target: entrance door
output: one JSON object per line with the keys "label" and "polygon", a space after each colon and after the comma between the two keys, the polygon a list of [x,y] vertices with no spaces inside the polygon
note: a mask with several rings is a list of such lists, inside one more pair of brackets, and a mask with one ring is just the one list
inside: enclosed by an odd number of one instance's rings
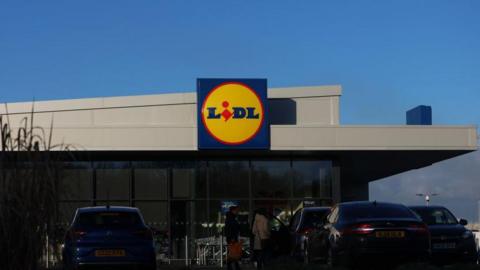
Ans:
{"label": "entrance door", "polygon": [[182,167],[178,168],[172,168],[170,175],[170,214],[170,229],[171,237],[170,241],[171,245],[171,257],[175,259],[182,259],[191,258],[192,229],[191,208],[192,188],[195,178],[195,170],[191,167]]}
{"label": "entrance door", "polygon": [[171,221],[170,219],[171,245],[171,254],[173,258],[178,259],[185,259],[187,254],[186,249],[188,246],[186,243],[190,237],[189,224],[190,224],[189,220],[188,201],[182,200],[177,201],[171,201],[170,206],[170,213]]}

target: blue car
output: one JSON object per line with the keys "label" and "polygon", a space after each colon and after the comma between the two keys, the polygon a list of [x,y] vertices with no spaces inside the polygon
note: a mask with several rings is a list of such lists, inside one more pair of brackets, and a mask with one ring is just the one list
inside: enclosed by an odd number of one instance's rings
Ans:
{"label": "blue car", "polygon": [[63,254],[63,261],[65,268],[75,270],[87,266],[133,266],[151,270],[156,269],[156,263],[152,230],[146,225],[140,212],[137,208],[125,207],[115,207],[103,206],[101,207],[89,207],[77,209],[73,221],[65,236]]}

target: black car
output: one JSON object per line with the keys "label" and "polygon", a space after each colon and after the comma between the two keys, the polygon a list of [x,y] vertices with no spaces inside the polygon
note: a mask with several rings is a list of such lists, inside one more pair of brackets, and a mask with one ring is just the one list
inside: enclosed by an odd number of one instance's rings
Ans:
{"label": "black car", "polygon": [[427,225],[431,235],[432,261],[439,264],[460,263],[476,263],[478,256],[477,246],[475,242],[475,238],[472,232],[464,227],[467,223],[467,221],[463,219],[457,220],[455,216],[446,208],[441,206],[412,206],[411,209],[418,214]]}
{"label": "black car", "polygon": [[380,262],[392,263],[425,260],[430,254],[430,235],[427,227],[416,214],[404,205],[390,203],[372,202],[349,202],[337,204],[326,218],[324,225],[309,234],[307,238],[307,253],[310,260],[323,259],[332,266],[342,264],[348,267],[366,262],[370,264]]}
{"label": "black car", "polygon": [[291,219],[290,226],[291,248],[291,253],[294,257],[303,259],[307,264],[309,259],[305,252],[305,244],[307,235],[323,224],[325,218],[330,212],[331,207],[305,207],[307,208],[302,208],[295,212],[294,216]]}

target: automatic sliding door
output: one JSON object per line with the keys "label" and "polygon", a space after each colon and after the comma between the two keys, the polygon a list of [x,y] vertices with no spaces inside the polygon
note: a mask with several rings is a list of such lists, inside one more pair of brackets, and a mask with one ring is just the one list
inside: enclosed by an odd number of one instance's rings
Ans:
{"label": "automatic sliding door", "polygon": [[166,258],[170,251],[168,220],[168,176],[169,170],[165,163],[161,162],[156,162],[147,161],[143,162],[133,162],[133,173],[134,177],[133,190],[133,202],[134,206],[140,209],[146,223],[155,230],[155,245],[156,249],[157,259],[161,260]]}
{"label": "automatic sliding door", "polygon": [[170,201],[170,210],[171,254],[173,258],[180,259],[184,259],[190,257],[191,253],[190,243],[192,243],[192,239],[195,238],[195,230],[192,217],[191,216],[196,214],[190,209],[190,200],[192,197],[193,189],[195,178],[195,169],[192,164],[185,164],[181,163],[171,168],[170,189],[171,194]]}

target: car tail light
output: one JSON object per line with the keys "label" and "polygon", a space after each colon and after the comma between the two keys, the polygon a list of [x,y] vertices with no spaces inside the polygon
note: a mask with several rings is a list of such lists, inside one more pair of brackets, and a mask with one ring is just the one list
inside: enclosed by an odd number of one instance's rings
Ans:
{"label": "car tail light", "polygon": [[134,235],[144,239],[151,240],[153,239],[153,234],[151,230],[147,229],[143,229],[132,232]]}
{"label": "car tail light", "polygon": [[428,229],[427,225],[423,224],[410,224],[408,227],[409,230],[412,231],[419,233],[428,233]]}
{"label": "car tail light", "polygon": [[75,240],[75,241],[80,239],[86,235],[88,233],[84,230],[76,229],[72,229],[74,230],[71,230],[72,239]]}
{"label": "car tail light", "polygon": [[362,235],[369,234],[375,230],[371,224],[356,224],[358,225],[354,225],[342,231],[343,234],[357,234]]}

